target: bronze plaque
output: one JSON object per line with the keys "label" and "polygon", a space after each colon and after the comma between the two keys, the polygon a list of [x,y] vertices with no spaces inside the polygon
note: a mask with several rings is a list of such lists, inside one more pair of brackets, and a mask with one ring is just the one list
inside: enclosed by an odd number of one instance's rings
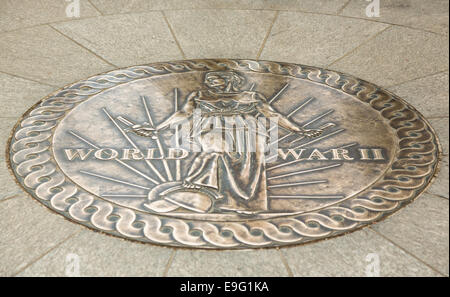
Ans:
{"label": "bronze plaque", "polygon": [[411,201],[425,189],[435,173],[440,151],[438,142],[432,128],[415,109],[396,96],[372,84],[338,72],[300,65],[264,61],[219,59],[158,63],[111,71],[68,86],[45,98],[26,113],[14,129],[9,146],[10,165],[19,183],[37,200],[56,212],[87,227],[133,240],[171,246],[225,249],[271,247],[302,243],[348,232],[377,221]]}

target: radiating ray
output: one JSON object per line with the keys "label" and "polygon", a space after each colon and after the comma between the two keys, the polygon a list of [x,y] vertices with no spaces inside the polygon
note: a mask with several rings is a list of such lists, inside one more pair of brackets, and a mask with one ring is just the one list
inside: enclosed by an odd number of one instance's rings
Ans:
{"label": "radiating ray", "polygon": [[312,119],[303,125],[302,127],[306,127],[311,124],[317,121],[330,114],[334,112],[334,110],[330,109],[332,110],[329,110],[322,114]]}
{"label": "radiating ray", "polygon": [[127,185],[138,188],[149,190],[151,190],[151,188],[131,183],[121,180],[106,176],[99,174],[94,173],[82,170],[80,170],[80,173],[86,174],[88,175],[97,177],[103,179]]}
{"label": "radiating ray", "polygon": [[[274,169],[279,168],[300,162],[306,160],[302,158],[302,159],[295,160],[277,165],[269,167],[266,168],[266,171],[269,171]],[[347,148],[353,146],[357,144],[358,143],[354,142],[335,148],[338,149],[342,149]],[[331,152],[331,149],[324,152],[322,153],[325,154]]]}
{"label": "radiating ray", "polygon": [[[132,171],[148,180],[157,185],[160,183],[147,175],[143,173],[137,169],[127,164],[123,161],[116,158],[115,159],[112,159],[117,162],[123,166],[131,170]],[[87,140],[81,136],[72,131],[69,131],[69,133],[87,144],[96,149],[101,149],[101,148]]]}
{"label": "radiating ray", "polygon": [[[305,144],[294,148],[289,148],[292,149],[297,149],[305,145],[307,145],[315,142],[324,138],[328,135],[324,135],[324,136],[317,138]],[[324,130],[330,127],[334,127],[336,125],[333,123],[328,123],[318,128]],[[266,159],[266,163],[269,163],[273,158],[277,157],[277,155],[272,155]],[[301,140],[306,137],[305,136],[301,136],[301,137],[294,141],[292,142],[296,142]],[[270,143],[269,146],[271,146],[280,141],[281,140],[277,140],[277,141]],[[287,135],[284,138],[289,136],[294,133],[292,133],[292,132]],[[341,132],[345,129],[340,130],[342,131],[338,131],[336,132]],[[333,133],[330,133],[329,136],[333,135]]]}
{"label": "radiating ray", "polygon": [[271,180],[285,177],[302,174],[307,173],[324,170],[334,168],[342,165],[342,163],[337,163],[339,164],[335,164],[324,166],[308,169],[298,171],[284,174],[279,175],[266,178],[268,179],[266,180]]}
{"label": "radiating ray", "polygon": [[305,101],[304,103],[303,103],[292,111],[293,112],[291,112],[286,116],[289,118],[299,111],[300,110],[302,109],[312,101],[315,100],[315,97],[308,97]]}
{"label": "radiating ray", "polygon": [[[287,117],[288,118],[289,118],[294,114],[302,109],[306,106],[311,102],[317,98],[314,97],[307,97],[305,101],[302,103],[290,113]],[[289,133],[280,138],[274,142],[270,143],[269,146],[281,141],[290,136],[294,134],[294,133],[290,131]]]}
{"label": "radiating ray", "polygon": [[[177,159],[175,162],[176,168],[176,179],[177,181],[181,180],[181,160]],[[174,107],[176,113],[178,110],[178,90],[176,87],[174,90]],[[175,129],[175,135],[177,149],[179,146],[179,131],[178,124]]]}
{"label": "radiating ray", "polygon": [[254,91],[256,84],[254,83],[253,82],[249,89],[249,91]]}
{"label": "radiating ray", "polygon": [[[148,107],[146,97],[142,95],[141,99],[143,103],[146,113],[147,117],[152,128],[154,128],[155,127],[151,116],[150,111]],[[173,179],[167,160],[163,158],[162,160],[163,164],[164,167],[169,181],[173,181]],[[162,157],[164,156],[164,152],[160,139],[158,135],[156,135],[156,141],[160,154]]]}
{"label": "radiating ray", "polygon": [[325,180],[314,180],[312,181],[306,181],[294,183],[288,183],[273,185],[268,185],[268,188],[277,188],[286,187],[297,186],[306,185],[323,183],[327,183],[329,181]]}
{"label": "radiating ray", "polygon": [[[114,119],[108,112],[104,107],[103,109],[102,109],[112,123],[114,124],[124,137],[135,149],[140,151],[136,144],[135,144],[122,128],[117,123]],[[158,177],[161,181],[166,182],[165,178],[160,173],[149,160],[144,159],[145,163],[149,166]]]}
{"label": "radiating ray", "polygon": [[122,197],[139,198],[147,198],[147,195],[141,194],[101,194],[101,197],[107,197],[105,198],[112,197],[110,198],[117,197]]}
{"label": "radiating ray", "polygon": [[342,199],[346,197],[343,195],[291,195],[293,196],[287,195],[285,196],[279,195],[275,196],[268,196],[269,198],[274,199]]}
{"label": "radiating ray", "polygon": [[328,134],[322,136],[314,139],[306,143],[300,145],[292,149],[296,149],[304,147],[308,145],[319,141],[330,137],[334,135],[338,134],[346,130],[344,129],[341,129],[337,130]]}
{"label": "radiating ray", "polygon": [[74,136],[80,140],[84,142],[94,148],[98,150],[101,149],[101,148],[87,140],[81,136],[72,131],[68,131],[68,133]]}
{"label": "radiating ray", "polygon": [[277,100],[283,91],[287,88],[289,84],[287,82],[268,102],[270,104],[271,104],[276,100]]}
{"label": "radiating ray", "polygon": [[[334,112],[334,110],[328,110],[328,111],[322,114],[315,117],[303,125],[302,128],[305,128],[311,124]],[[291,145],[295,143],[304,139],[305,137],[306,136],[301,136],[296,139],[294,139],[291,143]]]}

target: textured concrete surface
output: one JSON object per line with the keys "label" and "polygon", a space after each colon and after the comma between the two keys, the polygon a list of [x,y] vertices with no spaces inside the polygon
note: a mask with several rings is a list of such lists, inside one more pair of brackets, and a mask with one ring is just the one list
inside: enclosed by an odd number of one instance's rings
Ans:
{"label": "textured concrete surface", "polygon": [[16,197],[4,200],[0,204],[0,228],[1,232],[0,249],[3,257],[0,258],[0,275],[5,276],[15,275],[35,262],[40,260],[45,254],[56,248],[63,242],[75,234],[81,227],[67,221],[59,215],[49,215],[49,211],[42,205],[36,201],[23,195]]}
{"label": "textured concrete surface", "polygon": [[337,16],[324,15],[295,12],[288,12],[282,11],[278,16],[278,18],[272,29],[260,59],[297,63],[325,67],[348,52],[388,27],[389,25],[378,23],[371,23],[357,19],[344,18]]}
{"label": "textured concrete surface", "polygon": [[40,276],[71,275],[75,256],[79,259],[80,276],[119,275],[177,276],[196,275],[237,276],[268,275],[279,276],[334,275],[367,276],[375,264],[379,265],[381,276],[448,276],[449,255],[448,238],[449,197],[448,182],[448,0],[381,0],[380,17],[367,18],[365,11],[368,2],[357,0],[289,0],[283,1],[255,0],[133,0],[81,0],[80,18],[72,18],[65,15],[68,2],[61,0],[0,0],[0,75],[2,111],[0,115],[0,143],[4,150],[10,131],[22,113],[44,96],[67,84],[117,67],[186,58],[212,58],[217,57],[263,59],[301,63],[324,67],[351,74],[387,88],[412,104],[428,119],[439,135],[444,153],[440,171],[431,187],[414,202],[382,222],[344,236],[306,245],[280,249],[235,251],[205,251],[179,250],[135,243],[88,230],[64,219],[37,203],[15,184],[7,169],[4,154],[0,154],[0,276]]}
{"label": "textured concrete surface", "polygon": [[41,260],[34,263],[20,273],[19,276],[65,276],[67,272],[67,265],[73,260],[70,256],[75,255],[78,257],[80,267],[79,276],[96,276],[100,275],[109,276],[163,276],[170,258],[173,253],[172,249],[158,247],[154,247],[142,244],[132,244],[128,241],[111,237],[106,235],[91,231],[84,228],[84,230],[62,243],[61,246],[45,255]]}
{"label": "textured concrete surface", "polygon": [[[448,10],[449,5],[447,0],[435,0],[431,1],[415,0],[382,0],[380,3],[380,16],[376,19],[382,22],[391,23],[395,24],[443,34],[448,34],[448,29],[449,17]],[[341,15],[360,18],[371,19],[363,13],[368,3],[364,1],[355,0],[351,0],[342,11]]]}
{"label": "textured concrete surface", "polygon": [[448,88],[449,75],[448,71],[444,71],[444,72],[416,79],[388,88],[390,91],[399,96],[411,104],[426,117],[431,118],[442,117],[444,118],[449,116],[449,110],[442,107],[447,105],[449,101],[449,86]]}
{"label": "textured concrete surface", "polygon": [[426,276],[436,276],[440,274],[405,251],[399,248],[391,242],[367,228],[341,237],[303,246],[287,248],[281,251],[287,260],[294,276],[335,276],[339,277],[350,276],[365,276],[368,271],[371,264],[379,267],[380,276],[413,276],[417,275]]}
{"label": "textured concrete surface", "polygon": [[84,78],[88,76],[116,68],[109,64],[103,59],[99,58],[96,54],[81,46],[48,25],[33,27],[0,34],[0,71],[16,75],[45,84],[61,86]]}
{"label": "textured concrete surface", "polygon": [[440,272],[448,275],[449,271],[448,261],[449,263],[449,237],[448,233],[449,225],[449,218],[448,213],[449,203],[448,199],[444,199],[427,194],[425,194],[417,200],[396,213],[392,217],[374,225],[372,228],[408,252],[429,264]]}
{"label": "textured concrete surface", "polygon": [[449,121],[448,117],[435,117],[437,118],[433,117],[428,119],[435,130],[440,140],[442,146],[442,150],[444,155],[448,155],[449,151]]}
{"label": "textured concrete surface", "polygon": [[403,27],[392,26],[356,48],[331,64],[331,69],[338,70],[343,72],[352,74],[382,86],[389,86],[401,83],[422,76],[430,75],[442,71],[448,70],[448,37]]}
{"label": "textured concrete surface", "polygon": [[[118,67],[123,67],[147,63],[150,61],[160,61],[181,59],[181,55],[166,23],[161,16],[161,12],[149,12],[126,15],[97,17],[75,22],[67,22],[53,25],[53,27],[65,35],[74,40]],[[111,36],[116,36],[112,40]]]}
{"label": "textured concrete surface", "polygon": [[249,250],[237,252],[235,251],[200,251],[180,250],[176,252],[170,268],[168,271],[168,276],[219,276],[223,277],[242,276],[271,276],[275,275],[280,276],[288,276],[288,272],[284,263],[280,259],[279,251],[275,249],[264,249],[260,250]]}
{"label": "textured concrete surface", "polygon": [[[186,10],[181,11],[169,11],[165,13],[168,21],[171,25],[175,35],[179,41],[182,50],[186,58],[210,58],[214,57],[225,58],[233,57],[238,58],[245,58],[257,56],[265,36],[275,16],[275,12],[271,11],[256,11],[246,10],[242,11],[232,10]],[[218,18],[222,21],[217,22]]]}

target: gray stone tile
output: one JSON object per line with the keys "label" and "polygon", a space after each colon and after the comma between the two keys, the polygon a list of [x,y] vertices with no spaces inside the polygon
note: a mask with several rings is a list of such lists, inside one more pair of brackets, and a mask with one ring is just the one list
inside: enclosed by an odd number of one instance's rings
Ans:
{"label": "gray stone tile", "polygon": [[412,105],[426,117],[447,116],[449,115],[448,107],[449,105],[449,76],[448,72],[445,72],[400,84],[392,87],[388,87],[388,89],[405,100]]}
{"label": "gray stone tile", "polygon": [[221,277],[242,276],[288,276],[287,271],[282,262],[278,250],[272,249],[264,249],[260,250],[224,251],[179,250],[177,251],[168,272],[168,276],[190,276],[194,277],[199,276]]}
{"label": "gray stone tile", "polygon": [[48,26],[41,26],[5,33],[0,35],[0,70],[34,80],[45,83],[59,86],[73,82],[114,68],[91,53],[65,37]]}
{"label": "gray stone tile", "polygon": [[161,12],[149,12],[140,14],[120,15],[94,18],[57,24],[52,25],[57,29],[115,65],[122,66],[128,66],[153,62],[172,60],[182,58],[181,54],[170,32]]}
{"label": "gray stone tile", "polygon": [[401,83],[405,81],[447,70],[449,65],[448,38],[436,34],[419,31],[402,27],[392,27],[383,32],[343,58],[332,64],[332,69],[348,73],[367,80],[382,86],[388,86]]}
{"label": "gray stone tile", "polygon": [[450,157],[447,156],[443,157],[440,163],[440,169],[437,175],[433,181],[431,185],[427,190],[427,192],[438,196],[443,197],[448,199],[449,197],[449,158]]}
{"label": "gray stone tile", "polygon": [[[434,129],[437,134],[442,147],[443,154],[448,155],[449,151],[449,120],[448,116],[443,118],[433,118],[429,119],[429,121],[431,125]],[[448,104],[445,108],[445,105],[441,105],[441,106],[444,110],[444,108],[448,111]]]}
{"label": "gray stone tile", "polygon": [[13,275],[23,269],[44,254],[81,229],[81,227],[64,219],[60,216],[52,213],[42,205],[28,197],[23,196],[0,202],[0,231],[0,267],[0,275],[5,276]]}
{"label": "gray stone tile", "polygon": [[[66,11],[67,7],[72,1],[38,0],[23,0],[19,1],[9,0],[4,1],[0,1],[0,31],[9,31],[21,28],[58,21],[70,20],[71,18],[67,16]],[[89,2],[88,0],[80,0],[80,18],[95,16],[100,14]]]}
{"label": "gray stone tile", "polygon": [[162,276],[171,254],[173,250],[169,248],[159,247],[147,244],[141,244],[128,241],[89,230],[84,230],[79,234],[68,240],[22,272],[18,276],[53,276],[57,277],[66,276],[72,276],[76,271],[72,268],[75,260],[79,262],[79,276],[89,277],[98,276]]}
{"label": "gray stone tile", "polygon": [[441,272],[447,275],[449,274],[449,201],[429,194],[424,194],[415,201],[384,221],[374,225],[373,228],[403,248]]}
{"label": "gray stone tile", "polygon": [[[371,19],[379,21],[402,25],[409,26],[416,28],[427,30],[443,34],[448,34],[449,10],[449,5],[447,0],[435,0],[431,1],[415,0],[382,0],[380,3],[380,16]],[[360,18],[368,18],[366,15],[366,8],[369,2],[357,0],[352,0],[345,8],[342,13],[342,15]]]}
{"label": "gray stone tile", "polygon": [[187,9],[200,8],[208,4],[209,1],[205,0],[195,0],[191,1],[179,0],[135,0],[131,1],[125,0],[117,0],[113,1],[107,0],[91,0],[94,5],[104,14],[130,13],[131,12],[140,12],[156,10],[173,9]]}
{"label": "gray stone tile", "polygon": [[221,8],[244,9],[263,9],[286,10],[316,12],[334,14],[336,13],[343,7],[347,0],[287,0],[283,1],[261,0],[233,0],[229,1],[215,0],[214,1],[210,1],[210,5],[214,7],[211,8]]}
{"label": "gray stone tile", "polygon": [[24,194],[24,192],[16,183],[14,179],[7,166],[7,164],[3,157],[0,161],[0,183],[1,187],[0,192],[0,201],[18,194]]}
{"label": "gray stone tile", "polygon": [[[2,116],[15,117],[19,118],[24,113],[33,105],[41,99],[51,93],[56,88],[12,76],[6,74],[0,73],[0,82],[2,86],[2,90],[0,93],[0,101],[2,104]],[[1,134],[6,133],[2,131]],[[0,121],[4,123],[4,120]]]}
{"label": "gray stone tile", "polygon": [[288,10],[298,10],[311,12],[336,13],[343,7],[347,0],[286,0],[282,1],[262,0],[195,0],[188,1],[184,0],[136,0],[132,1],[124,0],[117,0],[113,1],[107,0],[91,0],[98,9],[107,14],[130,12],[139,12],[153,10],[188,9],[241,9],[265,9]]}
{"label": "gray stone tile", "polygon": [[256,58],[257,54],[276,12],[270,11],[253,11],[247,10],[243,11],[229,10],[189,10],[187,11],[167,11],[166,15],[187,58]]}
{"label": "gray stone tile", "polygon": [[261,59],[299,63],[310,65],[323,67],[339,58],[360,44],[388,26],[384,24],[334,16],[311,14],[296,12],[280,12],[280,13],[272,29],[261,56]]}
{"label": "gray stone tile", "polygon": [[366,270],[376,266],[379,262],[379,276],[438,276],[439,274],[428,267],[372,231],[367,229],[363,229],[343,236],[302,246],[281,249],[295,277],[296,276],[366,276]]}

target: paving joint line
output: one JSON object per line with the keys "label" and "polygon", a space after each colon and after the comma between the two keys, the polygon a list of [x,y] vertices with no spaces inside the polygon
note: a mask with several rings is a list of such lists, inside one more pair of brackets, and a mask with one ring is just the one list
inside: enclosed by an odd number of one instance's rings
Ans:
{"label": "paving joint line", "polygon": [[386,88],[391,88],[399,86],[403,84],[411,82],[425,78],[426,78],[437,75],[444,73],[449,71],[449,69],[444,69],[446,70],[441,70],[433,73],[418,77],[406,80],[399,83],[394,84],[383,87]]}
{"label": "paving joint line", "polygon": [[87,0],[88,3],[99,13],[100,13],[101,16],[103,16],[103,15],[102,11],[99,10],[97,6],[93,4],[91,0]]}
{"label": "paving joint line", "polygon": [[[18,116],[0,116],[0,119],[15,119],[17,123],[18,119]],[[59,88],[61,87],[56,87]]]}
{"label": "paving joint line", "polygon": [[166,23],[171,34],[178,48],[181,53],[183,59],[186,59],[186,56],[182,48],[180,43],[176,37],[175,33],[164,11],[165,10],[161,10],[161,15],[162,13],[163,18]]}
{"label": "paving joint line", "polygon": [[170,255],[162,276],[165,277],[167,277],[168,272],[170,268],[174,258],[177,251],[178,250],[174,248],[171,254]]}
{"label": "paving joint line", "polygon": [[447,201],[449,201],[450,200],[449,198],[438,194],[432,193],[427,190],[424,192],[429,195],[433,196],[437,198],[443,199]]}
{"label": "paving joint line", "polygon": [[14,273],[11,275],[14,277],[16,276],[30,267],[34,264],[41,260],[44,257],[50,253],[54,250],[59,247],[70,239],[74,237],[83,231],[83,229],[80,229],[58,243],[53,247],[49,249],[41,255],[39,256],[34,260],[33,260],[25,266]]}
{"label": "paving joint line", "polygon": [[[369,19],[361,17],[357,17],[341,15],[337,15],[332,13],[321,12],[307,11],[303,10],[281,9],[273,9],[261,8],[259,9],[255,8],[253,9],[249,8],[245,9],[233,8],[186,8],[184,9],[169,9],[149,10],[141,12],[116,13],[119,14],[125,14],[142,13],[156,11],[163,11],[161,10],[170,11],[186,11],[191,10],[189,11],[202,10],[228,10],[251,11],[267,11],[290,12],[296,12],[310,14],[323,15],[346,18],[352,19],[356,19],[364,21],[379,23],[406,28],[418,31],[439,35],[444,37],[448,37],[449,35],[419,28],[412,27],[405,25],[379,21],[380,20]],[[117,15],[115,14],[105,14],[108,15]]]}
{"label": "paving joint line", "polygon": [[293,277],[294,276],[292,271],[287,261],[282,252],[278,247],[277,249],[282,262],[284,265],[287,271],[289,277]]}
{"label": "paving joint line", "polygon": [[21,197],[21,194],[20,193],[16,193],[16,194],[9,196],[0,199],[0,204],[6,201],[7,201],[17,198]]}
{"label": "paving joint line", "polygon": [[0,73],[1,73],[18,78],[29,81],[43,85],[52,87],[56,88],[60,88],[58,86],[54,85],[53,85],[36,80],[35,80],[31,78],[24,77],[16,74],[11,73],[1,70],[0,69]]}
{"label": "paving joint line", "polygon": [[449,116],[450,115],[443,115],[441,116],[434,116],[424,117],[427,119],[443,119],[447,118],[448,120]]}
{"label": "paving joint line", "polygon": [[374,39],[389,29],[393,27],[394,26],[390,25],[376,33],[372,36],[365,40],[357,46],[351,50],[346,53],[342,56],[334,61],[326,65],[324,68],[328,68],[332,66],[334,64],[349,56],[350,55],[355,52],[362,47],[362,46],[367,44]]}
{"label": "paving joint line", "polygon": [[346,7],[349,5],[352,0],[348,0],[340,9],[339,8],[336,14],[337,16],[341,16],[341,15]]}
{"label": "paving joint line", "polygon": [[[432,31],[400,24],[398,24],[360,17],[346,16],[323,12],[319,12],[291,9],[266,9],[268,8],[258,9],[254,8],[254,9],[249,8],[245,9],[231,8],[195,8],[197,9],[189,8],[183,9],[159,9],[151,10],[122,12],[105,14],[98,16],[81,17],[76,19],[76,21],[108,16],[123,15],[138,14],[142,13],[166,11],[205,10],[225,10],[258,11],[267,11],[290,12],[295,12],[311,14],[320,15],[326,15],[330,16],[361,20],[365,21],[385,24],[393,26],[401,27],[409,29],[433,34],[445,37],[449,37],[449,35]],[[0,36],[4,33],[9,33],[19,31],[23,29],[29,29],[41,26],[69,22],[74,21],[72,18],[67,20],[54,21],[49,22],[41,23],[30,26],[26,26],[19,28],[0,32]]]}
{"label": "paving joint line", "polygon": [[66,38],[71,41],[78,45],[80,47],[86,50],[93,55],[109,65],[117,69],[117,68],[120,68],[99,55],[92,50],[86,47],[80,43],[76,41],[72,38],[62,32],[54,27],[50,24],[48,26]]}
{"label": "paving joint line", "polygon": [[415,255],[398,244],[389,238],[379,232],[375,230],[374,230],[372,226],[368,226],[368,229],[375,233],[377,235],[381,237],[392,244],[396,247],[400,249],[404,252],[412,257],[429,268],[433,271],[437,273],[442,276],[447,276],[441,272]]}
{"label": "paving joint line", "polygon": [[267,41],[271,33],[273,27],[275,23],[278,18],[279,14],[279,11],[276,11],[274,15],[273,19],[263,40],[261,46],[258,51],[256,56],[256,60],[259,60],[264,48]]}

